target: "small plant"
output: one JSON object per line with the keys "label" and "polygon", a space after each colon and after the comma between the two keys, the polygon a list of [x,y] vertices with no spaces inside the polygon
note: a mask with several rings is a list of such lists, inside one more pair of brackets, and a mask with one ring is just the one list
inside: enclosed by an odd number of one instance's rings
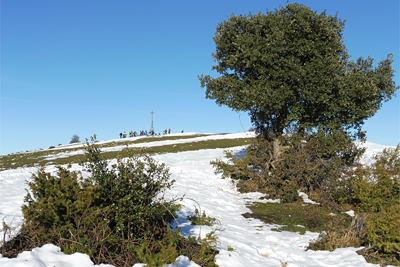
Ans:
{"label": "small plant", "polygon": [[192,225],[200,225],[213,226],[217,221],[217,219],[206,215],[205,211],[202,212],[204,213],[200,216],[199,210],[196,207],[195,211],[195,215],[189,216],[188,215],[187,219],[190,220]]}
{"label": "small plant", "polygon": [[231,252],[237,250],[233,248],[234,247],[228,246],[227,250]]}
{"label": "small plant", "polygon": [[75,134],[74,134],[71,139],[70,144],[76,143],[80,143],[79,136]]}

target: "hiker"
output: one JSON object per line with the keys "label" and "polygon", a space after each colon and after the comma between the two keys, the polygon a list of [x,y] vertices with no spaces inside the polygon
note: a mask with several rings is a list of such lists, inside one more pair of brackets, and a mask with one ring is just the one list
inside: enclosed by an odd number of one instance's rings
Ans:
{"label": "hiker", "polygon": [[169,127],[168,134],[171,134],[171,129]]}
{"label": "hiker", "polygon": [[180,132],[183,133],[185,131],[183,130]]}
{"label": "hiker", "polygon": [[122,138],[122,134],[123,135],[121,131],[119,135],[120,135],[120,138]]}
{"label": "hiker", "polygon": [[127,136],[126,130],[125,132],[124,130],[123,138],[126,138]]}

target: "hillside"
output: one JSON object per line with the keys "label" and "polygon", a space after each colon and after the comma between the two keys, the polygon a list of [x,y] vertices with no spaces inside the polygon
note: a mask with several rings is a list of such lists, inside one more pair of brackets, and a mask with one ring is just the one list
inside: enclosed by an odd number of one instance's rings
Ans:
{"label": "hillside", "polygon": [[[219,253],[216,257],[216,263],[220,266],[331,266],[380,266],[367,263],[364,258],[355,252],[362,248],[341,248],[331,252],[305,250],[311,241],[318,239],[320,233],[307,231],[303,234],[284,231],[275,231],[282,226],[265,223],[257,219],[246,218],[241,215],[252,211],[246,206],[256,201],[264,203],[277,201],[266,199],[262,193],[240,194],[230,179],[221,179],[219,174],[215,175],[209,161],[224,157],[223,151],[228,148],[236,153],[242,152],[247,142],[254,138],[254,133],[222,134],[211,134],[201,135],[194,133],[151,138],[119,139],[97,142],[112,164],[117,156],[123,157],[127,146],[140,151],[144,150],[151,153],[155,160],[164,163],[170,168],[171,178],[176,180],[173,188],[167,192],[167,198],[181,198],[182,209],[176,222],[183,230],[183,235],[199,235],[203,237],[216,228],[222,229],[216,232],[219,243],[217,247]],[[21,211],[27,185],[24,181],[28,180],[40,162],[46,164],[46,171],[55,173],[56,169],[54,164],[64,164],[71,163],[71,170],[82,171],[82,167],[77,163],[83,154],[82,144],[59,147],[52,149],[15,154],[1,157],[3,169],[0,173],[0,219],[13,227],[11,233],[0,232],[7,240],[14,236],[22,222]],[[0,266],[94,266],[88,256],[78,253],[66,255],[53,245],[46,246],[22,253],[15,259],[0,257]],[[196,207],[206,212],[207,216],[216,218],[219,223],[213,226],[192,226],[186,216],[194,215]],[[373,154],[383,150],[386,147],[366,142],[367,152],[363,162],[369,162]],[[177,266],[199,266],[181,255]]]}

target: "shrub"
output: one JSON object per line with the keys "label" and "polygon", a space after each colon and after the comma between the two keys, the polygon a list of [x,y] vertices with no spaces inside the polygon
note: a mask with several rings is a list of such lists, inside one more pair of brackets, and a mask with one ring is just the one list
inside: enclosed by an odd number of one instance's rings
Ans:
{"label": "shrub", "polygon": [[352,165],[364,151],[354,146],[350,138],[343,132],[334,131],[328,134],[321,130],[307,135],[301,134],[286,135],[271,141],[258,137],[246,150],[246,155],[242,158],[236,157],[230,152],[226,152],[226,156],[232,160],[231,164],[218,159],[211,162],[217,172],[222,171],[224,176],[239,180],[237,184],[242,191],[257,191],[265,193],[272,197],[279,197],[282,202],[292,202],[298,200],[298,189],[307,192],[318,191],[325,196],[320,199],[326,203],[331,200],[330,189],[336,187],[342,174],[342,167]]}
{"label": "shrub", "polygon": [[25,199],[25,203],[22,208],[25,220],[19,235],[4,245],[6,257],[13,256],[22,251],[49,243],[57,245],[67,254],[79,252],[88,254],[96,264],[105,263],[112,264],[116,266],[131,266],[138,262],[145,262],[150,266],[160,266],[175,261],[178,254],[185,253],[190,258],[197,259],[202,266],[213,266],[215,251],[209,245],[197,244],[197,240],[187,239],[179,235],[179,229],[173,230],[168,224],[174,220],[174,214],[180,208],[174,200],[168,201],[164,199],[163,192],[172,186],[174,181],[170,179],[169,169],[163,164],[159,164],[146,154],[140,156],[132,156],[127,159],[118,159],[116,163],[110,166],[108,162],[102,158],[99,148],[92,143],[87,142],[86,151],[86,163],[81,163],[90,174],[89,178],[83,178],[82,174],[74,172],[60,166],[56,176],[46,173],[44,167],[39,168],[37,174],[33,174],[29,182],[30,190]]}
{"label": "shrub", "polygon": [[75,134],[74,134],[71,139],[70,144],[75,143],[80,143],[79,136]]}
{"label": "shrub", "polygon": [[364,240],[365,245],[371,246],[374,250],[379,252],[384,257],[386,257],[398,263],[400,262],[400,256],[397,251],[400,251],[400,144],[394,149],[386,149],[380,154],[375,156],[375,161],[370,167],[359,167],[355,173],[355,178],[352,179],[350,184],[352,192],[345,200],[354,205],[357,211],[371,213],[367,222],[366,238]]}
{"label": "shrub", "polygon": [[360,244],[366,247],[361,253],[368,261],[385,265],[388,264],[400,264],[400,229],[400,145],[393,149],[386,149],[380,154],[375,156],[375,162],[370,166],[364,166],[358,165],[354,172],[347,172],[348,178],[342,189],[343,194],[336,200],[344,204],[351,204],[359,214],[357,216],[363,219],[362,223],[357,224],[363,226],[358,229],[342,231],[332,231],[328,232],[327,239],[323,239],[319,242],[312,244],[309,248],[316,249],[332,249],[349,245],[348,243],[343,243],[342,240],[347,240],[351,233],[355,233]]}

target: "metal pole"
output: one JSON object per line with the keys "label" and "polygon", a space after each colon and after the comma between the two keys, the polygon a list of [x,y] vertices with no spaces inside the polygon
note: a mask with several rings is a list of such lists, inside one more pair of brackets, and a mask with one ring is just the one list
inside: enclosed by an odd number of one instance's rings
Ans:
{"label": "metal pole", "polygon": [[152,115],[151,128],[150,130],[154,130],[153,125],[153,113],[154,115],[153,109],[151,113]]}

